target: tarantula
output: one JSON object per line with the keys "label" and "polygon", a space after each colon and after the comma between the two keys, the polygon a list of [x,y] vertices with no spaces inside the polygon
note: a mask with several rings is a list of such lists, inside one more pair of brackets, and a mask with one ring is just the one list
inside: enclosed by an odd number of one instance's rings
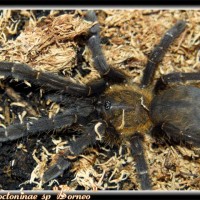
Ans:
{"label": "tarantula", "polygon": [[[30,67],[22,63],[0,62],[0,74],[6,77],[12,77],[19,80],[26,80],[38,85],[45,87],[49,90],[55,91],[59,91],[60,95],[50,95],[47,97],[63,105],[64,108],[62,112],[51,118],[43,117],[34,120],[27,119],[22,123],[16,123],[9,126],[0,128],[0,142],[5,142],[41,132],[59,129],[65,127],[72,129],[80,128],[82,133],[77,139],[70,142],[69,147],[58,159],[56,164],[48,168],[43,177],[43,183],[47,182],[57,177],[70,167],[71,162],[67,157],[70,155],[78,155],[87,147],[96,143],[97,136],[103,139],[110,138],[109,145],[118,145],[126,141],[136,162],[136,169],[142,190],[152,190],[151,182],[148,172],[148,167],[145,158],[142,145],[143,141],[143,134],[147,133],[154,127],[160,128],[171,139],[177,142],[181,142],[196,146],[200,146],[200,128],[198,122],[200,118],[200,89],[193,86],[176,85],[171,88],[166,87],[172,83],[184,82],[188,80],[200,80],[200,73],[174,73],[162,76],[158,80],[154,87],[153,84],[153,78],[157,67],[169,46],[184,30],[186,26],[186,21],[178,21],[172,28],[167,31],[159,43],[153,50],[149,58],[142,77],[141,84],[134,84],[129,81],[125,74],[109,66],[106,61],[102,52],[100,42],[100,27],[98,23],[94,24],[90,29],[87,38],[87,44],[92,53],[94,64],[101,76],[100,80],[84,85],[73,82],[70,78],[66,78],[53,74],[34,70]],[[85,18],[87,21],[96,22],[97,18],[94,11],[87,11]]]}

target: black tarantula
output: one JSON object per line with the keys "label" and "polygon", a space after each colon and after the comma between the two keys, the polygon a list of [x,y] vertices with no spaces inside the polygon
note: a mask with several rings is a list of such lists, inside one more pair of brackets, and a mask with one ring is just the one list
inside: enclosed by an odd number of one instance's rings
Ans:
{"label": "black tarantula", "polygon": [[[64,111],[51,118],[46,117],[42,117],[35,120],[26,119],[23,123],[18,123],[5,127],[0,127],[0,142],[5,142],[41,132],[59,129],[63,127],[67,127],[71,129],[80,127],[82,133],[76,140],[69,142],[69,148],[62,153],[59,157],[56,164],[50,166],[44,174],[43,179],[44,183],[56,178],[69,168],[72,162],[66,156],[80,154],[85,148],[96,143],[97,135],[104,140],[107,138],[112,138],[112,145],[118,145],[124,142],[128,144],[136,163],[136,169],[142,190],[151,190],[152,188],[149,176],[142,145],[143,141],[143,135],[151,130],[152,127],[160,128],[170,139],[178,143],[182,142],[191,145],[200,146],[200,128],[199,124],[200,116],[200,89],[193,86],[176,85],[171,88],[166,87],[172,83],[184,82],[190,80],[200,80],[200,73],[173,73],[160,77],[154,87],[152,87],[153,79],[157,67],[169,46],[184,30],[186,26],[186,21],[178,21],[172,28],[167,31],[159,43],[153,50],[149,58],[142,77],[141,84],[132,84],[123,73],[112,68],[107,64],[101,49],[100,40],[100,27],[98,23],[94,24],[90,29],[87,38],[87,44],[91,51],[94,63],[96,68],[101,75],[101,79],[86,85],[75,83],[70,79],[64,78],[60,76],[45,72],[37,71],[24,64],[7,62],[0,62],[0,74],[6,77],[12,77],[19,80],[27,80],[35,84],[46,87],[48,90],[59,91],[60,95],[49,95],[49,98],[63,105]],[[87,11],[85,18],[87,21],[96,22],[97,18],[94,11]]]}

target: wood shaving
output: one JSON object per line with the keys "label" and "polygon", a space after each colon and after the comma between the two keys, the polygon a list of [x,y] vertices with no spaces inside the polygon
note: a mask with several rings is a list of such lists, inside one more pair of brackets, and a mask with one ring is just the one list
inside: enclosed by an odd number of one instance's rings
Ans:
{"label": "wood shaving", "polygon": [[[158,44],[164,33],[180,19],[185,20],[187,24],[186,30],[181,35],[168,49],[156,72],[154,82],[162,75],[174,72],[199,72],[200,68],[199,55],[200,57],[200,10],[118,10],[106,9],[104,10],[97,10],[98,18],[101,28],[101,38],[108,38],[108,43],[102,43],[102,49],[108,64],[114,68],[123,70],[130,78],[135,83],[140,83],[143,70],[148,59],[149,54],[156,44]],[[24,14],[29,15],[31,19],[27,26],[15,40],[8,40],[7,35],[15,32],[19,23],[10,24],[11,11],[7,10],[2,13],[0,18],[0,42],[2,46],[0,49],[0,60],[26,63],[35,69],[55,73],[59,73],[61,70],[66,72],[66,76],[71,75],[77,62],[77,50],[79,45],[76,40],[76,37],[85,35],[92,24],[87,22],[83,19],[84,11],[77,11],[73,14],[64,14],[60,16],[51,15],[43,20],[36,20],[30,12],[23,10]],[[187,149],[180,145],[173,147],[169,145],[166,141],[160,144],[147,133],[145,137],[144,150],[154,190],[200,190],[199,175],[200,170],[199,155],[192,149]],[[98,156],[95,157],[94,162],[90,162],[92,155],[88,154],[78,159],[73,165],[74,178],[65,181],[66,183],[65,188],[75,190],[78,186],[82,186],[86,190],[104,190],[108,189],[131,190],[136,190],[140,189],[134,168],[135,160],[130,158],[130,151],[125,156],[120,153],[110,153],[111,149],[104,147],[100,147]],[[82,55],[84,59],[83,68],[91,71],[83,77],[78,69],[73,79],[82,83],[87,83],[100,77],[95,68],[89,49],[86,47]],[[30,181],[36,184],[37,188],[43,189],[40,180],[47,166],[48,157],[43,148],[40,160],[36,157],[34,151],[33,156],[37,165],[33,170]],[[4,121],[0,126],[7,127],[3,124],[10,124],[12,120],[9,107],[1,109],[0,119]],[[61,141],[55,144],[60,148],[53,148],[54,153],[57,153],[64,148],[65,141]],[[59,105],[52,108],[51,117],[59,111]],[[155,143],[157,147],[152,148]],[[81,17],[77,16],[78,13]]]}

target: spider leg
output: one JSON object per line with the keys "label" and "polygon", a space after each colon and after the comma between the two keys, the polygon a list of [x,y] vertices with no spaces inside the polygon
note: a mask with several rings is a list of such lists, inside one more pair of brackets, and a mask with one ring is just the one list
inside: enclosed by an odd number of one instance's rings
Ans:
{"label": "spider leg", "polygon": [[92,123],[85,126],[83,132],[81,136],[74,141],[74,140],[70,142],[69,147],[69,149],[66,149],[64,153],[61,154],[63,155],[59,157],[56,164],[53,165],[44,173],[43,178],[43,182],[47,182],[53,179],[58,177],[58,176],[63,174],[64,170],[68,169],[70,167],[71,163],[69,159],[67,159],[67,156],[72,155],[78,156],[85,148],[91,145],[95,144],[96,140],[96,131],[101,132],[99,133],[104,133],[105,129],[105,124],[100,122],[100,124],[98,123],[98,127],[94,128],[97,124],[97,123],[93,124]]}
{"label": "spider leg", "polygon": [[99,80],[91,83],[87,85],[83,85],[76,83],[75,84],[71,78],[64,78],[54,74],[46,72],[38,71],[33,69],[29,66],[25,64],[20,63],[4,62],[0,62],[0,74],[6,77],[10,76],[16,79],[21,80],[26,80],[31,82],[35,84],[41,85],[48,88],[48,89],[61,91],[77,96],[89,96],[95,93],[98,93],[102,91],[105,87],[105,81],[102,79]]}
{"label": "spider leg", "polygon": [[58,114],[52,118],[44,117],[38,119],[32,120],[34,119],[24,121],[23,123],[19,123],[13,124],[7,127],[1,127],[0,130],[0,142],[5,142],[11,140],[15,140],[22,137],[27,135],[31,135],[35,134],[39,132],[44,132],[54,130],[65,127],[73,125],[75,123],[83,123],[85,117],[89,118],[88,117],[93,113],[95,109],[93,105],[88,103],[89,100],[78,100],[73,102],[73,103],[69,100],[68,108],[60,114]]}
{"label": "spider leg", "polygon": [[[108,78],[115,82],[123,82],[125,79],[125,75],[122,73],[116,70],[115,70],[108,65],[105,59],[105,57],[102,51],[101,44],[100,45],[101,40],[100,35],[100,27],[99,23],[96,23],[89,31],[89,38],[87,42],[87,44],[92,53],[92,55],[94,62],[95,67],[99,72],[101,76]],[[94,22],[97,21],[97,17],[95,13],[96,12],[89,10],[86,14],[85,19],[88,21]]]}
{"label": "spider leg", "polygon": [[[80,105],[82,110],[82,106],[84,103],[87,107],[89,105],[93,105],[93,104],[96,100],[96,98],[94,97],[84,97],[84,101],[82,98],[78,99],[77,97],[69,96],[69,94],[59,93],[59,92],[57,93],[53,92],[55,93],[51,93],[44,95],[44,99],[47,100],[51,100],[49,101],[55,102],[59,104],[65,106],[63,107],[67,107],[73,104],[74,105],[77,105],[77,107],[80,107]],[[72,106],[74,107],[76,106]],[[81,110],[80,112],[82,112]]]}
{"label": "spider leg", "polygon": [[152,189],[151,184],[150,178],[149,177],[147,164],[144,156],[143,147],[142,142],[143,144],[143,138],[141,134],[137,133],[135,133],[130,140],[131,147],[131,151],[134,158],[135,158],[136,164],[136,170],[138,175],[138,179],[140,180],[141,185],[141,189],[144,190],[150,190]]}
{"label": "spider leg", "polygon": [[141,82],[141,86],[144,87],[148,86],[150,84],[155,73],[155,71],[159,63],[163,58],[165,54],[166,51],[171,44],[184,30],[186,26],[186,22],[184,21],[178,21],[173,27],[166,32],[164,36],[161,40],[159,44],[154,48],[149,58],[145,70],[144,68],[144,72],[143,77]]}
{"label": "spider leg", "polygon": [[39,132],[44,132],[53,130],[61,128],[66,126],[70,126],[75,123],[77,122],[77,117],[76,115],[72,115],[63,113],[61,114],[59,114],[52,118],[51,119],[47,117],[36,119],[38,120],[34,120],[26,121],[22,123],[13,124],[7,127],[3,128],[1,126],[0,131],[0,142],[5,142],[11,140],[15,140],[20,138],[24,136],[35,134]]}
{"label": "spider leg", "polygon": [[173,73],[165,75],[164,75],[158,79],[157,83],[156,81],[155,89],[154,89],[156,93],[160,90],[162,90],[166,88],[166,87],[172,83],[179,83],[187,81],[200,80],[200,74],[199,72],[196,72],[192,73]]}

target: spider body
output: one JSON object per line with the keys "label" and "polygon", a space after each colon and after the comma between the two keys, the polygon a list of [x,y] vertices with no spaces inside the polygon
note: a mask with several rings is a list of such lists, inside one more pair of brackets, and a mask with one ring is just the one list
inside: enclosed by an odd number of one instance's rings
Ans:
{"label": "spider body", "polygon": [[[70,155],[76,156],[83,152],[85,148],[96,143],[97,138],[111,146],[123,143],[130,147],[131,153],[136,162],[135,166],[142,189],[148,190],[152,189],[151,182],[148,173],[148,168],[143,150],[143,142],[144,134],[148,133],[153,126],[160,126],[163,131],[171,138],[176,141],[190,143],[199,146],[200,140],[198,121],[200,117],[199,112],[200,89],[190,86],[178,86],[162,91],[157,96],[154,92],[154,88],[153,79],[155,71],[165,52],[169,46],[184,30],[186,26],[186,22],[182,21],[178,21],[172,28],[167,31],[161,41],[152,52],[145,68],[141,84],[131,84],[128,79],[122,72],[115,70],[108,65],[101,49],[99,32],[100,30],[99,24],[95,23],[89,31],[87,44],[91,51],[95,66],[101,76],[100,80],[84,85],[76,83],[69,78],[65,78],[46,72],[39,72],[26,65],[18,63],[0,62],[0,73],[6,77],[11,76],[20,80],[27,80],[38,85],[43,86],[49,90],[59,91],[60,95],[54,94],[47,97],[53,100],[60,103],[63,110],[52,118],[42,117],[37,119],[25,120],[21,123],[15,123],[7,127],[0,128],[0,142],[5,142],[9,140],[15,140],[27,135],[59,129],[64,127],[77,130],[81,130],[81,135],[77,138],[69,142],[69,148],[63,151],[56,161],[44,173],[42,179],[44,183],[56,178],[69,168],[71,164]],[[175,82],[182,82],[190,80],[200,80],[200,73],[174,73],[165,75],[158,79],[157,84],[167,86]],[[96,22],[97,18],[94,11],[88,11],[86,15],[85,19],[91,22]]]}
{"label": "spider body", "polygon": [[99,102],[98,102],[101,107],[101,111],[103,119],[111,124],[115,129],[118,133],[125,137],[129,137],[133,135],[134,132],[138,132],[142,133],[146,132],[149,128],[151,123],[149,119],[148,110],[150,103],[152,97],[150,91],[145,89],[141,90],[137,85],[129,85],[131,84],[126,85],[122,84],[123,85],[113,85],[105,91],[105,92],[100,98]]}
{"label": "spider body", "polygon": [[196,146],[200,146],[200,129],[199,125],[200,117],[200,89],[196,87],[192,86],[188,86],[180,85],[182,86],[177,86],[170,89],[164,90],[161,94],[154,97],[151,104],[150,111],[150,115],[152,120],[155,125],[161,125],[162,130],[167,134],[169,138],[171,138],[176,141],[180,142],[180,141],[188,143]]}

